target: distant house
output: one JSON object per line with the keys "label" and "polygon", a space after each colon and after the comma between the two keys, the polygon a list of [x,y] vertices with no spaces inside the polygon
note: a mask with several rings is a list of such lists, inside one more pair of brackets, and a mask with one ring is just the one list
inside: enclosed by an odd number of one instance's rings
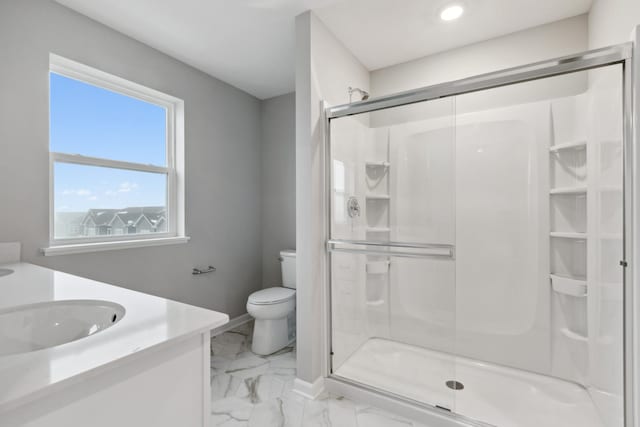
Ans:
{"label": "distant house", "polygon": [[86,212],[57,212],[55,218],[55,230],[56,236],[61,238],[82,236],[84,232],[84,220],[86,216]]}
{"label": "distant house", "polygon": [[165,232],[167,231],[166,213],[166,207],[128,207],[123,209],[90,209],[85,215],[82,221],[82,236],[92,236],[134,234]]}

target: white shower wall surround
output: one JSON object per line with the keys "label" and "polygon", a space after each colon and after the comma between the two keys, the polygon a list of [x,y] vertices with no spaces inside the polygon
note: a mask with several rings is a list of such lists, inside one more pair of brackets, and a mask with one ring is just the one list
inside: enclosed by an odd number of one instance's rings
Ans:
{"label": "white shower wall surround", "polygon": [[[455,115],[456,111],[465,111],[465,96],[428,102],[431,119],[377,128],[366,127],[364,120],[345,119],[332,120],[333,239],[452,244],[455,248],[455,259],[417,259],[332,252],[332,343],[334,371],[357,372],[353,359],[376,337],[428,349],[450,357],[454,355],[554,377],[583,385],[605,426],[622,426],[622,273],[616,262],[622,258],[622,172],[621,95],[617,68],[591,72],[614,83],[578,96]],[[359,217],[350,218],[344,209],[347,198],[357,196],[363,209]],[[443,364],[440,376],[456,378],[455,364]]]}

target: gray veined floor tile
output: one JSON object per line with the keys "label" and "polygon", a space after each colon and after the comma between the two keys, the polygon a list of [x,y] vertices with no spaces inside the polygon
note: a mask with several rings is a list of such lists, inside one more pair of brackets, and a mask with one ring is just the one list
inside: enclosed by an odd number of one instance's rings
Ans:
{"label": "gray veined floor tile", "polygon": [[332,425],[330,417],[329,408],[327,400],[307,400],[304,405],[303,418],[303,427],[331,427]]}
{"label": "gray veined floor tile", "polygon": [[[356,415],[356,406],[354,402],[345,398],[339,397],[329,397],[328,402],[329,414],[332,427],[354,427],[358,425]],[[366,424],[362,425],[366,427]]]}
{"label": "gray veined floor tile", "polygon": [[242,379],[223,373],[218,375],[213,376],[211,380],[211,395],[212,401],[223,399],[227,397],[231,397],[237,395],[237,392],[242,382]]}
{"label": "gray veined floor tile", "polygon": [[232,333],[223,333],[223,334],[212,338],[211,343],[211,348],[212,356],[234,357],[243,351],[246,351],[245,344],[249,337],[240,334]]}
{"label": "gray veined floor tile", "polygon": [[212,355],[210,364],[213,374],[221,373],[225,372],[230,364],[232,360],[232,358],[216,355]]}
{"label": "gray veined floor tile", "polygon": [[248,427],[248,421],[236,420],[229,416],[225,415],[211,415],[211,426],[222,427]]}
{"label": "gray veined floor tile", "polygon": [[283,402],[281,398],[276,398],[269,401],[260,403],[255,406],[249,421],[249,427],[284,427],[285,423],[285,417],[283,409]]}
{"label": "gray veined floor tile", "polygon": [[252,378],[266,373],[269,368],[269,361],[250,352],[245,352],[238,355],[236,359],[232,360],[225,372],[230,375],[242,378]]}
{"label": "gray veined floor tile", "polygon": [[349,399],[333,396],[319,400],[309,400],[292,391],[296,373],[296,353],[294,347],[289,347],[266,357],[255,355],[250,350],[253,326],[252,322],[230,332],[226,332],[212,339],[211,380],[212,388],[211,427],[418,427],[418,425],[401,417],[373,407],[358,405]]}
{"label": "gray veined floor tile", "polygon": [[[234,421],[247,423],[255,406],[246,399],[235,397],[230,397],[219,400],[213,401],[211,407],[211,414],[218,417],[216,422],[218,423],[227,417]],[[215,425],[225,425],[223,424],[212,424]]]}
{"label": "gray veined floor tile", "polygon": [[251,321],[238,326],[238,327],[234,328],[231,332],[249,337],[252,335],[253,331],[254,322],[252,321]]}
{"label": "gray veined floor tile", "polygon": [[301,401],[294,399],[285,398],[282,399],[283,405],[284,422],[284,427],[302,427],[303,414],[304,410],[304,401]]}
{"label": "gray veined floor tile", "polygon": [[266,374],[259,376],[260,380],[256,388],[256,393],[260,401],[266,401],[270,399],[278,398],[282,397],[285,385],[285,379],[275,375]]}

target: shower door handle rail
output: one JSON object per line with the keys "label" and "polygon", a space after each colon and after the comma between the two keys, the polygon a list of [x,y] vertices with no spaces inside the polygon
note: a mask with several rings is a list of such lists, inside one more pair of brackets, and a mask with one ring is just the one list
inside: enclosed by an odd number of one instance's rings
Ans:
{"label": "shower door handle rail", "polygon": [[350,240],[338,240],[332,239],[327,241],[327,250],[330,252],[340,252],[369,255],[391,256],[398,257],[423,258],[433,258],[454,259],[455,251],[455,246],[451,245],[443,244],[415,243]]}

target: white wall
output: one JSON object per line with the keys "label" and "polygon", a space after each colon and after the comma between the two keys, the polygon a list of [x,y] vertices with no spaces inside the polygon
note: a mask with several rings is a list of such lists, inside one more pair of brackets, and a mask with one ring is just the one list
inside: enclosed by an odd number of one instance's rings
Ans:
{"label": "white wall", "polygon": [[324,201],[324,152],[323,125],[320,102],[324,100],[331,105],[335,105],[348,102],[348,85],[369,90],[369,72],[331,33],[311,11],[296,17],[296,193],[297,296],[298,378],[310,384],[321,376],[325,349],[322,344],[322,322],[323,318],[322,291],[325,281],[326,262],[325,251],[325,225],[326,215]]}
{"label": "white wall", "polygon": [[[260,101],[245,93],[49,0],[3,0],[0,5],[0,55],[3,65],[0,71],[0,225],[0,241],[23,241],[23,260],[149,293],[226,312],[233,317],[244,313],[247,294],[261,287],[260,202]],[[192,239],[188,244],[53,257],[42,257],[38,250],[48,244],[48,168],[48,79],[49,51],[184,99],[186,112],[186,232]],[[216,273],[194,278],[190,273],[192,266],[205,267],[211,263],[219,269]]]}
{"label": "white wall", "polygon": [[589,29],[589,48],[593,49],[626,42],[631,41],[631,32],[636,25],[640,25],[640,2],[636,0],[594,0],[588,19]]}
{"label": "white wall", "polygon": [[371,83],[372,95],[378,96],[473,76],[494,71],[582,51],[587,49],[587,15],[582,15],[533,28],[418,59],[408,62],[376,70],[371,73]]}
{"label": "white wall", "polygon": [[279,252],[284,249],[295,249],[296,240],[295,219],[296,212],[295,201],[296,176],[295,169],[295,94],[291,93],[261,101],[261,132],[262,136],[261,187],[262,269],[262,287],[270,287],[282,283],[280,264],[278,260]]}
{"label": "white wall", "polygon": [[[485,41],[385,68],[373,71],[371,75],[372,96],[379,96],[464,78],[570,54],[587,50],[587,15],[581,15]],[[576,76],[568,76],[543,83],[531,82],[526,85],[494,89],[485,97],[483,91],[473,95],[475,102],[470,99],[465,103],[466,112],[528,102],[578,94],[586,90],[587,83],[586,74]],[[424,105],[372,114],[372,125],[380,126],[434,116],[434,111],[430,111],[428,105]]]}

